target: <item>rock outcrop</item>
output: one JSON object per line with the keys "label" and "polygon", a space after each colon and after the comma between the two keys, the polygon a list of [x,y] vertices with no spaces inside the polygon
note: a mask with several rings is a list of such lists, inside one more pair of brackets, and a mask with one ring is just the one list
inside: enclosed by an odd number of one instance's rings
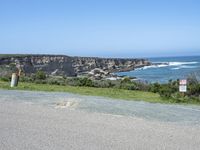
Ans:
{"label": "rock outcrop", "polygon": [[72,58],[67,56],[57,55],[28,55],[30,56],[26,56],[6,57],[0,58],[0,66],[5,65],[3,66],[8,67],[12,64],[16,64],[17,68],[21,68],[22,71],[26,74],[30,74],[35,73],[39,70],[42,70],[48,74],[57,75],[74,76],[77,74],[74,72],[74,68],[72,66]]}
{"label": "rock outcrop", "polygon": [[62,55],[26,55],[28,56],[23,55],[21,56],[10,56],[0,57],[0,75],[4,74],[6,73],[2,71],[2,68],[7,68],[8,71],[10,67],[14,65],[18,68],[20,68],[24,73],[28,75],[29,74],[35,73],[39,70],[42,70],[49,75],[57,75],[70,76],[74,76],[86,73],[86,74],[90,72],[96,68],[102,69],[102,70],[110,73],[115,72],[128,71],[133,70],[136,68],[151,65],[149,64],[151,63],[144,59],[127,59],[107,58],[85,57],[73,57]]}

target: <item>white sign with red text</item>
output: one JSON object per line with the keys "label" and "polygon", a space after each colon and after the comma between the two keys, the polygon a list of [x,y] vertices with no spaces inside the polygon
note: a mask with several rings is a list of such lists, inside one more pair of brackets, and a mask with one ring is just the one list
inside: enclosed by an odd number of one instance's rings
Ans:
{"label": "white sign with red text", "polygon": [[179,83],[181,85],[186,85],[187,84],[187,80],[183,79],[185,80],[180,80]]}

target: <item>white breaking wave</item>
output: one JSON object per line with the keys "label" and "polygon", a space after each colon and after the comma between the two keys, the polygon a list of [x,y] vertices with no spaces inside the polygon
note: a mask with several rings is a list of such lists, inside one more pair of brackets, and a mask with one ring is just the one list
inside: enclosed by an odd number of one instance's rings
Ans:
{"label": "white breaking wave", "polygon": [[172,68],[172,70],[173,70],[186,69],[197,68],[197,66],[189,66],[183,65],[183,66]]}
{"label": "white breaking wave", "polygon": [[145,66],[141,68],[135,69],[138,70],[143,70],[153,68],[170,67],[168,66],[178,66],[176,67],[171,69],[175,70],[185,68],[196,68],[196,66],[188,66],[190,65],[200,63],[198,62],[155,62],[153,65],[149,66]]}
{"label": "white breaking wave", "polygon": [[197,64],[199,62],[169,62],[169,64],[168,62],[169,66],[177,66],[184,65]]}
{"label": "white breaking wave", "polygon": [[145,66],[141,68],[136,69],[139,70],[143,70],[151,68],[158,68],[163,67],[167,67],[169,65],[161,64],[159,65],[157,65]]}

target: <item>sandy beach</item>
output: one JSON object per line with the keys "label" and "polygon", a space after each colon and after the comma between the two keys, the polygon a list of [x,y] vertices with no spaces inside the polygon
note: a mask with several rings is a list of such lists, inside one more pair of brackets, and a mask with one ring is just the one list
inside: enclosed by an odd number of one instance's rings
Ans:
{"label": "sandy beach", "polygon": [[82,110],[66,109],[58,109],[54,107],[49,107],[45,105],[33,104],[28,102],[10,101],[0,100],[0,149],[5,150],[53,150],[57,149],[62,150],[111,150],[109,149],[118,150],[161,150],[200,150],[200,125],[184,125],[167,122],[151,121],[142,118],[93,112],[87,112]]}

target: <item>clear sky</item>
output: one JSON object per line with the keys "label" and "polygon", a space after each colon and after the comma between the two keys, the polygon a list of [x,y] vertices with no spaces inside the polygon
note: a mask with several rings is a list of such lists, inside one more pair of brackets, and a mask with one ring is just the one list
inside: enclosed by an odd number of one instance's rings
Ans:
{"label": "clear sky", "polygon": [[200,55],[200,0],[0,0],[0,53],[39,53],[60,54],[84,56],[123,57],[141,57],[164,56],[191,55]]}

